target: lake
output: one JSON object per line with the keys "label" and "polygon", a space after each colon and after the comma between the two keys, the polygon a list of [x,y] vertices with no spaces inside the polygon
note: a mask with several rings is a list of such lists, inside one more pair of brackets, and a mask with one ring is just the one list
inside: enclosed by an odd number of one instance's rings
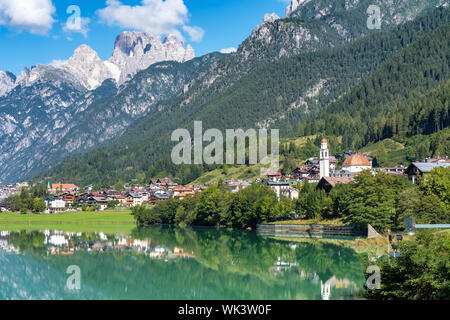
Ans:
{"label": "lake", "polygon": [[97,233],[72,233],[46,230],[40,231],[0,232],[0,300],[11,299],[63,299],[70,300],[74,299],[201,300],[221,299],[232,300],[298,300],[353,299],[360,297],[365,280],[363,256],[352,249],[325,241],[290,242],[261,238],[256,233],[212,228],[191,228],[183,229],[165,226],[136,228],[129,235]]}

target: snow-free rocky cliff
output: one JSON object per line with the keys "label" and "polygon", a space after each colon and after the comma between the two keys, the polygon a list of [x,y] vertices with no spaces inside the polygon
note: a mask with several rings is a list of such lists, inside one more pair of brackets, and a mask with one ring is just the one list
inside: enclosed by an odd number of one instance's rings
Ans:
{"label": "snow-free rocky cliff", "polygon": [[110,59],[103,61],[93,49],[86,45],[82,45],[75,50],[73,55],[67,61],[63,61],[50,65],[40,65],[25,69],[16,79],[12,74],[0,71],[0,96],[4,95],[17,86],[29,86],[46,78],[49,72],[54,76],[61,77],[69,81],[73,81],[89,90],[97,89],[106,79],[114,79],[119,86],[133,77],[138,71],[146,69],[154,63],[165,61],[174,61],[182,63],[195,58],[195,52],[189,44],[185,49],[184,42],[173,35],[168,35],[163,43],[160,37],[148,32],[141,32],[127,31],[120,34],[116,39],[113,53]]}

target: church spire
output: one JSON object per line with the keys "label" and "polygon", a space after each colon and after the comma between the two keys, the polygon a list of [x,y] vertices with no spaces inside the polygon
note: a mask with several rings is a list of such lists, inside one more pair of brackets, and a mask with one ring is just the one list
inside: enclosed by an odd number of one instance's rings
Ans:
{"label": "church spire", "polygon": [[329,152],[326,139],[323,139],[321,143],[320,158],[320,180],[324,177],[329,177],[330,175],[330,165]]}

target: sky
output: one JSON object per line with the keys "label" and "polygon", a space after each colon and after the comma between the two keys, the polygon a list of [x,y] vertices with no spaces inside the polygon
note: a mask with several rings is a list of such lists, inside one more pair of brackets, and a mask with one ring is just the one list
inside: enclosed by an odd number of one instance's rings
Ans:
{"label": "sky", "polygon": [[9,71],[17,75],[26,67],[41,64],[48,64],[68,59],[76,48],[82,44],[86,44],[93,48],[104,61],[112,55],[115,38],[123,30],[150,31],[162,37],[169,33],[176,34],[193,47],[198,57],[214,51],[236,48],[248,37],[256,26],[261,23],[266,13],[275,13],[283,17],[289,0],[0,0],[0,70]]}

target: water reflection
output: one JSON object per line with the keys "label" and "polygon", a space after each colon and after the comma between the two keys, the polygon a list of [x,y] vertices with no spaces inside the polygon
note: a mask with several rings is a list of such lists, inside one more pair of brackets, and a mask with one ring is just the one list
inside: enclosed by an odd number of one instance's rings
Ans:
{"label": "water reflection", "polygon": [[[0,232],[0,299],[223,299],[350,299],[355,297],[363,287],[364,277],[361,258],[354,250],[324,242],[292,243],[260,238],[254,233],[208,228],[182,229],[160,226],[136,229],[129,235],[97,233],[71,233],[54,231],[14,232]],[[67,290],[67,267],[77,265],[81,271],[81,291]]]}

